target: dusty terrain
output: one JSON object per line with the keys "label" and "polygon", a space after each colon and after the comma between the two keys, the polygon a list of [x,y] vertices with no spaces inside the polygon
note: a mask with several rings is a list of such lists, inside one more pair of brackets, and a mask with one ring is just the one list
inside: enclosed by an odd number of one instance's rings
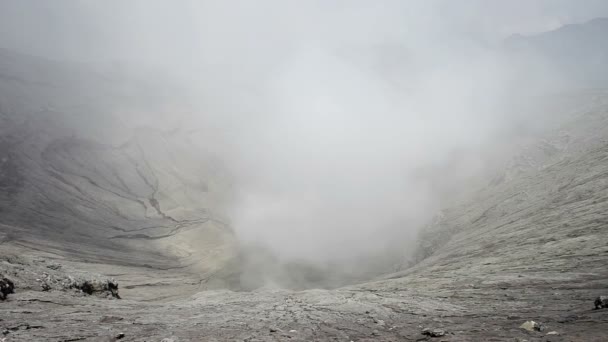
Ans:
{"label": "dusty terrain", "polygon": [[[129,101],[132,91],[112,87],[113,81],[77,68],[64,70],[62,65],[1,51],[0,56],[0,273],[14,282],[16,292],[0,303],[0,341],[163,341],[328,341],[606,341],[608,309],[593,310],[595,297],[608,294],[608,112],[608,92],[596,89],[577,93],[554,113],[554,124],[523,140],[494,175],[464,198],[449,205],[421,235],[415,260],[401,271],[363,283],[331,290],[313,289],[297,291],[263,287],[250,292],[239,291],[238,245],[220,207],[229,184],[210,156],[195,150],[185,134],[149,127],[132,130],[115,110],[141,112],[148,110]],[[526,331],[519,326],[530,320],[542,323],[541,331]],[[109,282],[118,283],[120,300],[102,285]],[[424,328],[443,330],[436,338],[421,334]],[[83,291],[83,283],[97,284],[92,291]]]}

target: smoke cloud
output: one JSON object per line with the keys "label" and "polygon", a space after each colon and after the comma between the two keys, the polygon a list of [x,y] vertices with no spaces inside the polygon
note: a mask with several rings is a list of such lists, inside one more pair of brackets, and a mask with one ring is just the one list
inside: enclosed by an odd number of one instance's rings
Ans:
{"label": "smoke cloud", "polygon": [[[188,102],[162,119],[143,118],[142,122],[188,131],[199,146],[218,155],[233,177],[234,196],[225,212],[242,243],[266,246],[282,260],[305,260],[317,263],[338,262],[353,265],[363,257],[406,252],[418,228],[431,220],[447,201],[464,191],[491,168],[490,160],[512,132],[530,119],[510,110],[515,107],[514,99],[557,91],[567,80],[562,74],[538,62],[537,56],[513,53],[504,46],[504,39],[514,33],[533,34],[608,13],[605,1],[586,1],[584,7],[575,1],[518,1],[501,3],[481,1],[123,1],[67,1],[42,4],[38,1],[5,1],[1,6],[0,41],[6,47],[52,58],[149,70],[167,76],[184,91],[182,100]],[[20,38],[15,35],[15,27],[21,27]]]}

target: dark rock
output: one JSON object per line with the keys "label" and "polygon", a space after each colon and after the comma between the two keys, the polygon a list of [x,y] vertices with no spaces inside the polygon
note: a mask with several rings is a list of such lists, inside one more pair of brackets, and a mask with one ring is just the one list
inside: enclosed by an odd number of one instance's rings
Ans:
{"label": "dark rock", "polygon": [[118,292],[118,285],[116,282],[112,281],[108,281],[107,284],[108,289],[113,297],[118,299],[122,299],[121,298]]}
{"label": "dark rock", "polygon": [[120,333],[116,335],[115,339],[118,340],[119,340],[125,337],[125,334],[124,333]]}
{"label": "dark rock", "polygon": [[596,298],[594,302],[595,308],[596,309],[608,308],[608,296],[600,296]]}
{"label": "dark rock", "polygon": [[14,292],[14,285],[12,281],[7,278],[4,278],[0,279],[0,300],[5,300],[9,294],[15,293]]}
{"label": "dark rock", "polygon": [[83,292],[89,295],[92,295],[94,291],[93,286],[90,282],[86,281],[81,284],[80,289]]}
{"label": "dark rock", "polygon": [[433,337],[441,337],[446,335],[446,331],[441,329],[434,329],[426,328],[421,331],[422,335]]}

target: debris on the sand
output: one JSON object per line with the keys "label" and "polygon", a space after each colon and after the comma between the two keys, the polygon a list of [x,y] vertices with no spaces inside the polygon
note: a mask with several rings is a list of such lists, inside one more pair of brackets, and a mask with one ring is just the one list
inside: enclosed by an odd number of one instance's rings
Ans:
{"label": "debris on the sand", "polygon": [[549,332],[545,335],[558,335],[560,334],[556,331],[552,331],[550,332]]}

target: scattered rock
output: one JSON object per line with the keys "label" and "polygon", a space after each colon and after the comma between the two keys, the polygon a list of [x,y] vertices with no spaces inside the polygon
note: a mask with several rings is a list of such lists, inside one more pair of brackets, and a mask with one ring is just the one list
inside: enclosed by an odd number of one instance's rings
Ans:
{"label": "scattered rock", "polygon": [[421,334],[426,336],[435,337],[441,337],[446,335],[446,331],[441,329],[434,329],[426,328],[422,330]]}
{"label": "scattered rock", "polygon": [[521,325],[520,326],[521,329],[524,329],[528,331],[540,331],[544,330],[544,329],[543,325],[534,321],[527,321]]}
{"label": "scattered rock", "polygon": [[600,296],[596,298],[594,302],[595,308],[595,309],[608,308],[608,296]]}
{"label": "scattered rock", "polygon": [[175,342],[177,341],[172,338],[165,338],[160,341],[162,342]]}
{"label": "scattered rock", "polygon": [[372,333],[373,336],[378,336],[379,335],[379,331],[377,330],[373,330]]}
{"label": "scattered rock", "polygon": [[12,281],[7,278],[1,278],[0,281],[0,300],[5,300],[9,294],[10,294],[14,293],[14,285]]}
{"label": "scattered rock", "polygon": [[280,329],[276,327],[270,327],[269,329],[272,333],[280,331]]}
{"label": "scattered rock", "polygon": [[118,340],[119,340],[125,337],[125,334],[124,333],[120,333],[116,335],[115,339]]}

